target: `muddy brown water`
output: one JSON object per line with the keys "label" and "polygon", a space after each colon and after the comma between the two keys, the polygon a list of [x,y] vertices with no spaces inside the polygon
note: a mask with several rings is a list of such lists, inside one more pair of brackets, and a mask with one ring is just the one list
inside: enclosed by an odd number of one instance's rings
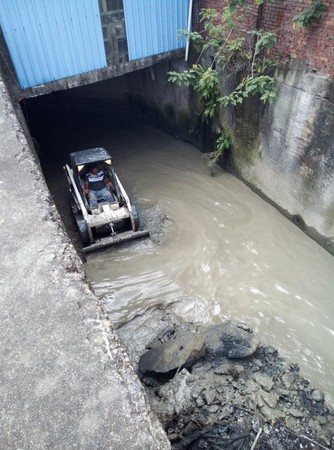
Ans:
{"label": "muddy brown water", "polygon": [[66,181],[61,169],[70,151],[102,145],[111,150],[116,170],[128,193],[135,201],[141,214],[158,207],[169,219],[169,225],[160,243],[146,239],[87,256],[85,269],[96,293],[105,298],[113,322],[118,325],[153,306],[182,300],[178,313],[186,319],[190,313],[203,323],[217,323],[226,318],[243,320],[259,331],[264,343],[275,346],[283,357],[300,364],[303,374],[326,393],[327,400],[333,405],[334,393],[333,369],[334,365],[334,258],[234,176],[218,168],[215,178],[210,177],[198,150],[191,145],[176,139],[128,112],[115,111],[107,116],[95,113],[94,117],[85,115],[70,126],[63,115],[54,122],[46,121],[44,128],[45,136],[39,134],[43,149],[49,141],[48,158],[41,159],[50,189],[70,234],[75,237],[69,216]]}

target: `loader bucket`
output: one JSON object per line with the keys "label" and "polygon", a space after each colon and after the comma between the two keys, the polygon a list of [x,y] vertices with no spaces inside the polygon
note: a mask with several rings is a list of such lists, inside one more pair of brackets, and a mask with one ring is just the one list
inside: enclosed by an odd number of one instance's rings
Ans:
{"label": "loader bucket", "polygon": [[100,239],[94,243],[90,245],[83,248],[84,254],[90,253],[102,249],[104,249],[110,246],[116,245],[132,240],[138,239],[144,237],[149,236],[149,231],[145,230],[141,231],[134,231],[130,230],[132,231],[123,232],[118,235],[114,236],[105,237]]}

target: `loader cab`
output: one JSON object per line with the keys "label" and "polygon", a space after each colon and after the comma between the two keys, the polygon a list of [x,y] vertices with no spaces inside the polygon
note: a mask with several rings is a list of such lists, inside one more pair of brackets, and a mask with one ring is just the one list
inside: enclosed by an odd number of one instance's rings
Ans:
{"label": "loader cab", "polygon": [[109,176],[113,177],[113,172],[112,168],[113,164],[112,158],[109,153],[105,149],[101,148],[94,148],[76,152],[70,153],[70,163],[73,173],[77,180],[82,179],[88,171],[88,168],[93,164],[99,166]]}
{"label": "loader cab", "polygon": [[[83,200],[86,204],[86,198],[84,192],[84,178],[89,169],[92,164],[96,165],[111,179],[114,186],[118,185],[117,184],[115,179],[115,175],[113,167],[113,162],[112,158],[107,150],[103,148],[94,148],[90,149],[84,150],[78,152],[74,152],[70,154],[70,165],[73,171],[73,176],[77,185],[80,190],[80,194]],[[119,198],[118,192],[116,192],[116,197]],[[88,204],[86,209],[90,210],[89,209]]]}

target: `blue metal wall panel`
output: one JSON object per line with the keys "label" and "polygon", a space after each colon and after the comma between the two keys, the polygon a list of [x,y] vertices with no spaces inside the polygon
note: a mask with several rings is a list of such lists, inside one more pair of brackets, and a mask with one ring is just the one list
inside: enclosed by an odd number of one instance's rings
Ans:
{"label": "blue metal wall panel", "polygon": [[185,47],[186,43],[185,39],[180,41],[177,36],[178,31],[187,28],[189,3],[189,0],[123,0],[127,34],[129,57],[129,61]]}
{"label": "blue metal wall panel", "polygon": [[107,66],[99,11],[98,0],[0,0],[0,22],[21,87],[26,88],[97,69]]}

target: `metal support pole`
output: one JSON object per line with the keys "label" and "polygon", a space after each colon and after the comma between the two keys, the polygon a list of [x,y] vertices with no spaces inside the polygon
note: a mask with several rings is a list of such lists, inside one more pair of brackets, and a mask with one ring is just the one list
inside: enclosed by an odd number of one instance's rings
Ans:
{"label": "metal support pole", "polygon": [[[188,21],[188,25],[187,30],[189,34],[191,30],[192,8],[193,8],[193,0],[190,0],[189,5]],[[189,49],[190,42],[189,37],[187,39],[185,57],[185,61],[188,61]]]}

